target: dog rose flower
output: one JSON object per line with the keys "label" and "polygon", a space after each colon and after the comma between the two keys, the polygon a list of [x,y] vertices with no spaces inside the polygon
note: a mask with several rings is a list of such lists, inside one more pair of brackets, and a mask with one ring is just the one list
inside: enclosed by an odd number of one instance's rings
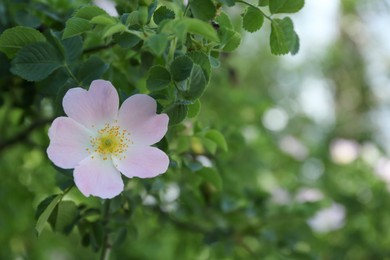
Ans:
{"label": "dog rose flower", "polygon": [[169,163],[169,158],[163,151],[151,146],[161,140],[167,131],[169,118],[166,114],[156,114],[156,101],[147,95],[141,94],[134,95],[125,100],[119,110],[119,99],[117,91],[109,81],[101,80],[94,80],[88,91],[81,88],[72,88],[65,95],[63,101],[63,107],[67,117],[59,117],[54,120],[49,130],[50,145],[47,150],[48,157],[56,166],[66,169],[74,169],[74,181],[79,190],[86,196],[92,195],[103,198],[113,198],[122,192],[124,188],[121,173],[127,177],[152,178],[167,171]]}

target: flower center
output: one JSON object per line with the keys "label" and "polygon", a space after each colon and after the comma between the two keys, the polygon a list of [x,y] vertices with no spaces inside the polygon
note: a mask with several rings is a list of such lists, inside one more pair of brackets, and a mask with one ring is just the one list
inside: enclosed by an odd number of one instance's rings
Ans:
{"label": "flower center", "polygon": [[[130,133],[116,125],[111,125],[106,123],[104,127],[96,132],[99,134],[95,137],[91,137],[90,141],[92,145],[92,149],[86,149],[90,154],[95,153],[101,155],[103,160],[107,160],[109,156],[113,155],[119,158],[120,160],[125,158],[124,154],[128,147],[128,145],[132,143],[130,139],[129,140]],[[94,158],[94,156],[91,157]]]}

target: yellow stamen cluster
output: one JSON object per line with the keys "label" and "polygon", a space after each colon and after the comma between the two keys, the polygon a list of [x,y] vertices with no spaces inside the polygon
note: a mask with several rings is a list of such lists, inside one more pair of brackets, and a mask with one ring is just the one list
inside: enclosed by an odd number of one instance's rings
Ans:
{"label": "yellow stamen cluster", "polygon": [[115,156],[120,159],[125,159],[125,155],[121,155],[128,149],[128,145],[132,143],[129,137],[130,133],[116,125],[111,125],[106,123],[102,129],[98,130],[98,135],[95,137],[90,136],[90,141],[92,145],[92,149],[87,148],[87,151],[91,154],[95,153],[101,155],[103,160],[107,160],[111,155]]}

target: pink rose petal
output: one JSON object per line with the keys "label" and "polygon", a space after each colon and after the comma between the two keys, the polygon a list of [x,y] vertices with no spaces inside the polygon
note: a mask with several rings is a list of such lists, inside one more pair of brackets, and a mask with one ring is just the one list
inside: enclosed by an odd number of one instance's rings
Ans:
{"label": "pink rose petal", "polygon": [[106,123],[109,123],[116,119],[119,106],[119,98],[116,90],[109,81],[100,80],[96,80],[91,83],[90,89],[88,91],[81,88],[73,88],[68,91],[64,97],[63,102],[63,107],[65,112],[69,117],[90,128],[94,127],[99,128]]}
{"label": "pink rose petal", "polygon": [[167,171],[169,164],[169,158],[164,152],[154,147],[149,146],[161,140],[167,131],[169,118],[166,114],[156,114],[157,103],[153,98],[141,94],[130,97],[125,101],[119,111],[119,99],[117,91],[110,82],[102,80],[94,80],[88,91],[81,88],[70,89],[64,97],[63,102],[64,111],[70,117],[62,117],[55,119],[49,131],[50,144],[47,150],[49,158],[58,166],[62,168],[74,168],[74,176],[75,184],[85,196],[93,195],[104,199],[115,197],[123,191],[124,187],[120,172],[129,177],[152,178]]}
{"label": "pink rose petal", "polygon": [[92,158],[92,156],[82,161],[74,170],[74,177],[75,183],[79,190],[86,196],[92,195],[100,197],[104,199],[108,198],[112,198],[118,195],[123,191],[124,185],[121,176],[120,172],[115,168],[111,160],[102,160],[99,156]]}
{"label": "pink rose petal", "polygon": [[163,173],[167,171],[169,164],[169,159],[167,155],[162,151],[157,148],[153,147],[145,146],[130,146],[125,155],[127,157],[125,158],[112,157],[115,167],[126,176],[130,178],[133,177],[147,178],[151,178]]}
{"label": "pink rose petal", "polygon": [[138,94],[130,97],[123,103],[119,111],[118,121],[119,125],[127,130],[131,135],[130,137],[134,144],[151,145],[156,143],[161,140],[167,131],[169,118],[166,114],[161,114],[157,115],[156,112],[157,105],[155,100],[147,95]]}
{"label": "pink rose petal", "polygon": [[89,155],[87,148],[91,148],[90,137],[94,134],[85,127],[74,120],[70,118],[66,117],[59,117],[54,120],[49,130],[50,145],[47,149],[47,153],[49,158],[53,163],[59,167],[66,169],[74,168],[80,161],[88,157]]}

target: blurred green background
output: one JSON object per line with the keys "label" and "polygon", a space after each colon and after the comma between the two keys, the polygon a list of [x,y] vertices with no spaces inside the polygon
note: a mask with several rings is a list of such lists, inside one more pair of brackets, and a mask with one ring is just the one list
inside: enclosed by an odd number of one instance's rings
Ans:
{"label": "blurred green background", "polygon": [[[220,130],[226,138],[229,148],[228,152],[220,151],[213,155],[203,153],[196,141],[188,137],[185,142],[198,154],[195,159],[204,166],[213,165],[219,170],[223,188],[219,191],[211,187],[195,187],[189,172],[172,169],[157,179],[144,181],[137,179],[130,180],[128,185],[136,198],[131,219],[122,221],[127,227],[127,237],[123,244],[113,248],[112,259],[357,259],[390,259],[390,219],[389,215],[390,161],[390,108],[389,67],[390,55],[388,27],[390,23],[390,2],[386,0],[365,1],[353,0],[307,0],[305,8],[299,13],[291,16],[301,40],[301,51],[295,56],[276,57],[271,55],[267,41],[269,32],[265,29],[255,34],[242,33],[243,38],[240,48],[233,53],[221,56],[221,66],[213,71],[212,82],[201,100],[202,108],[197,120],[187,120],[182,124],[187,127],[211,127]],[[48,225],[39,238],[35,235],[35,207],[46,197],[60,190],[56,188],[56,171],[46,157],[48,119],[52,114],[51,102],[40,96],[36,88],[10,75],[7,57],[0,55],[0,259],[95,259],[98,253],[81,245],[79,231],[75,228],[69,236],[53,232]],[[53,1],[44,1],[65,12],[84,1]],[[68,196],[78,203],[85,202],[100,205],[100,201],[94,198],[84,199],[75,188]],[[23,16],[25,10],[20,10],[12,23],[21,24],[33,22],[29,16]],[[233,7],[229,12],[239,25],[240,18]],[[173,146],[174,156],[187,156],[179,153]],[[4,5],[0,2],[0,13],[4,11]],[[145,192],[144,186],[153,187]]]}

